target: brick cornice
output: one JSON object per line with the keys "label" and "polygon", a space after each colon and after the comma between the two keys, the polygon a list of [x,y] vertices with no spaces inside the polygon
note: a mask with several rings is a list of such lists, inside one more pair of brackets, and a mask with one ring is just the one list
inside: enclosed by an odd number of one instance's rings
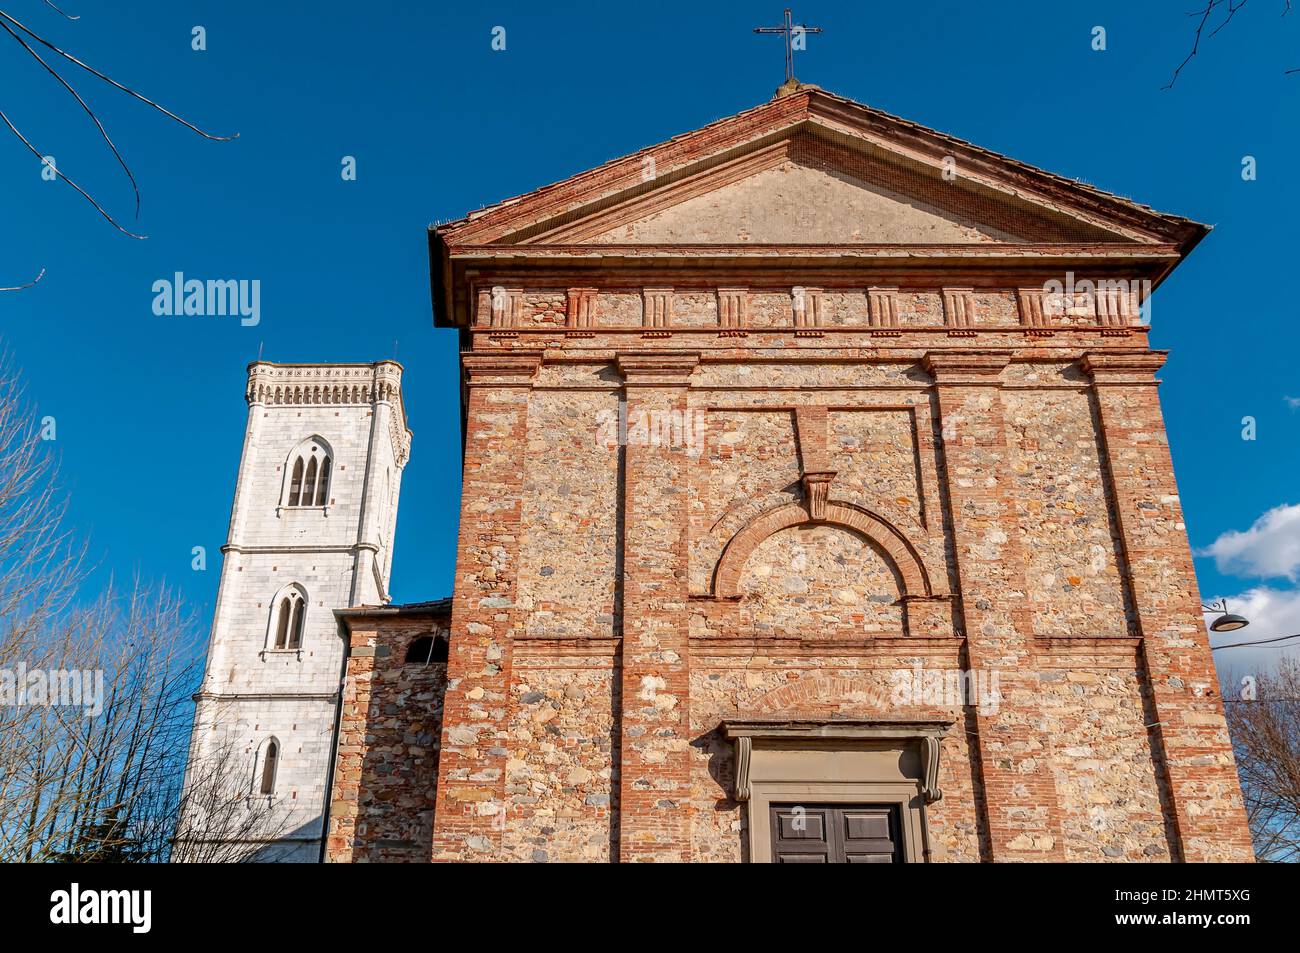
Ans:
{"label": "brick cornice", "polygon": [[1084,355],[1081,364],[1083,371],[1091,376],[1096,385],[1154,385],[1159,383],[1154,375],[1165,363],[1168,352],[1141,350],[1091,352]]}
{"label": "brick cornice", "polygon": [[961,384],[968,385],[995,386],[999,384],[1001,372],[1011,363],[1011,354],[1004,352],[982,351],[930,351],[923,358],[923,367],[934,379],[936,384],[947,385]]}
{"label": "brick cornice", "polygon": [[509,354],[462,354],[462,364],[468,385],[472,387],[485,385],[508,386],[528,386],[542,361],[542,352],[515,353]]}
{"label": "brick cornice", "polygon": [[700,356],[698,352],[671,352],[667,353],[629,353],[618,354],[616,359],[618,370],[623,375],[626,386],[683,386],[689,383],[690,376],[699,364]]}

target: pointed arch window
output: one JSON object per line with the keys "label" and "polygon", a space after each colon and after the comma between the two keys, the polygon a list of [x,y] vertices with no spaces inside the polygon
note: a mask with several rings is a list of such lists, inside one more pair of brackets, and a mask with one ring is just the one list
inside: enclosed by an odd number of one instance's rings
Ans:
{"label": "pointed arch window", "polygon": [[298,446],[290,456],[283,505],[287,507],[325,507],[329,502],[331,467],[331,450],[322,438],[313,436]]}
{"label": "pointed arch window", "polygon": [[268,797],[274,794],[280,751],[279,741],[272,737],[265,746],[256,768],[257,772],[257,790],[259,795]]}
{"label": "pointed arch window", "polygon": [[317,473],[318,461],[314,456],[308,459],[301,498],[295,505],[312,505],[314,497],[317,480]]}
{"label": "pointed arch window", "polygon": [[300,456],[293,463],[292,475],[290,487],[289,505],[296,505],[299,498],[303,477],[303,460]]}
{"label": "pointed arch window", "polygon": [[331,462],[329,456],[324,456],[321,461],[319,473],[317,480],[315,506],[325,506],[328,499],[328,489],[330,476]]}
{"label": "pointed arch window", "polygon": [[306,608],[306,597],[301,588],[295,585],[283,590],[273,602],[271,626],[273,634],[272,647],[278,650],[296,650],[302,647]]}

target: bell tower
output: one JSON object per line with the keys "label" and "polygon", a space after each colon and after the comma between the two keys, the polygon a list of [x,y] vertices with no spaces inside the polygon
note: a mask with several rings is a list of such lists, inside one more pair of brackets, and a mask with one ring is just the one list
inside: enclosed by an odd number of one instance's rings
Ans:
{"label": "bell tower", "polygon": [[203,680],[198,694],[186,789],[191,819],[181,837],[192,841],[194,859],[231,860],[244,850],[260,860],[317,862],[344,656],[333,610],[387,602],[400,484],[410,445],[401,392],[402,366],[390,360],[369,364],[275,364],[261,361],[250,364],[246,394],[249,411]]}

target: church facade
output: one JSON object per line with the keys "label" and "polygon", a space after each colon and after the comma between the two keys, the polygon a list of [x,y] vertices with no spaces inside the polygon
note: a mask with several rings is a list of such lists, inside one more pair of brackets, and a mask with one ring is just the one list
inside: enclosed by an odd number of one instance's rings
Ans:
{"label": "church facade", "polygon": [[[1147,298],[1208,230],[811,87],[789,82],[771,102],[429,232],[434,318],[461,339],[464,470],[455,584],[450,600],[397,606],[387,602],[388,554],[408,436],[396,365],[251,367],[249,429],[202,706],[237,708],[239,755],[259,798],[298,802],[301,851],[332,862],[525,861],[911,862],[1251,860],[1251,847],[1156,390],[1164,354],[1148,346]],[[339,444],[332,485],[303,514],[296,461]],[[329,388],[335,374],[369,376],[361,389]],[[266,746],[275,738],[282,773],[268,779]],[[304,602],[306,625],[295,644],[294,598]]]}

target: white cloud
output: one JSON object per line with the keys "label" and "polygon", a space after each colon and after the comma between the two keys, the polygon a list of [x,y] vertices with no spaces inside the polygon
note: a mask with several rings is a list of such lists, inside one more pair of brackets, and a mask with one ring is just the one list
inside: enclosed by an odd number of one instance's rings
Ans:
{"label": "white cloud", "polygon": [[1284,400],[1290,409],[1295,410],[1300,408],[1300,397],[1284,396]]}
{"label": "white cloud", "polygon": [[[1249,626],[1232,632],[1210,633],[1212,647],[1250,641],[1257,641],[1291,635],[1300,634],[1300,590],[1280,590],[1267,587],[1257,587],[1227,598],[1229,611],[1249,619]],[[1214,659],[1221,679],[1238,683],[1241,677],[1271,670],[1283,656],[1300,657],[1300,639],[1277,646],[1255,646],[1214,651]],[[1217,615],[1207,614],[1207,624]]]}
{"label": "white cloud", "polygon": [[1231,530],[1222,534],[1209,546],[1196,551],[1195,555],[1213,557],[1219,572],[1238,576],[1261,578],[1286,578],[1293,582],[1300,582],[1300,505],[1284,505],[1268,510],[1246,531]]}

